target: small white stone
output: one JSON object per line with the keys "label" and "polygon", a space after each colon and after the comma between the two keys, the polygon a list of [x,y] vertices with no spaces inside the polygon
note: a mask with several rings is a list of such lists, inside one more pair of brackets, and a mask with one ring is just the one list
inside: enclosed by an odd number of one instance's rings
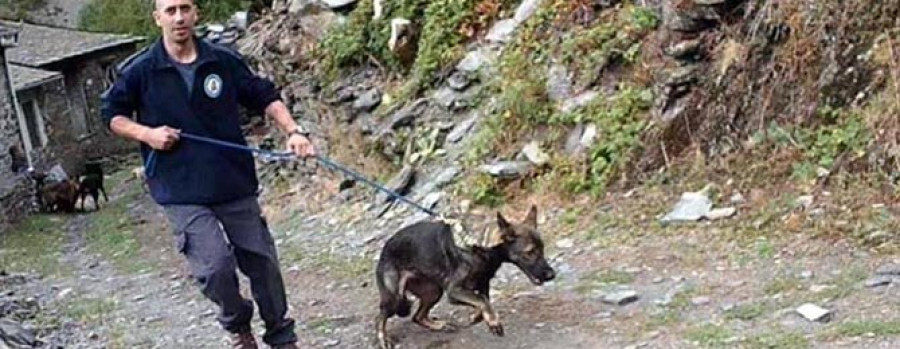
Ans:
{"label": "small white stone", "polygon": [[811,303],[806,303],[797,308],[797,312],[806,319],[810,321],[822,322],[826,322],[830,320],[831,316],[831,312],[828,310]]}

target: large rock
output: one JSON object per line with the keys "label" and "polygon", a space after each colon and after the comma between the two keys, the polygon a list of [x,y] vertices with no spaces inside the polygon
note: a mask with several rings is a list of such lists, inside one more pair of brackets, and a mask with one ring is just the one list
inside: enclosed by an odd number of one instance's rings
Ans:
{"label": "large rock", "polygon": [[450,132],[447,136],[446,141],[452,143],[456,143],[463,139],[471,130],[479,118],[480,114],[476,113],[474,115],[462,122],[455,126]]}
{"label": "large rock", "polygon": [[[409,190],[414,182],[416,170],[411,166],[408,165],[402,169],[400,173],[387,183],[385,187],[390,190],[399,195],[404,195],[409,192]],[[395,199],[382,191],[378,191],[376,195],[376,203],[386,203]]]}
{"label": "large rock", "polygon": [[586,106],[596,99],[600,94],[596,91],[585,91],[573,97],[566,99],[560,106],[560,111],[564,113],[568,113],[573,112],[581,108]]}
{"label": "large rock", "polygon": [[402,127],[412,126],[418,116],[422,114],[423,110],[428,104],[428,99],[424,98],[421,98],[400,110],[394,114],[389,122],[388,128],[395,130]]}
{"label": "large rock", "polygon": [[832,316],[832,312],[828,310],[811,303],[806,303],[797,308],[796,312],[809,321],[818,322],[827,322],[831,320]]}
{"label": "large rock", "polygon": [[452,108],[458,98],[460,98],[461,94],[449,87],[445,87],[440,89],[434,93],[433,97],[432,97],[436,104],[448,109]]}
{"label": "large rock", "polygon": [[605,303],[609,304],[622,306],[636,301],[639,299],[637,292],[630,290],[622,290],[624,291],[619,291],[605,295],[602,300]]}
{"label": "large rock", "polygon": [[685,66],[666,71],[666,77],[664,83],[666,86],[675,87],[692,84],[698,80],[698,69],[693,66]]}
{"label": "large rock", "polygon": [[409,39],[411,32],[410,28],[412,24],[410,20],[403,18],[393,18],[390,23],[391,33],[388,42],[388,47],[394,54],[401,54],[406,50],[410,49],[411,42]]}
{"label": "large rock", "polygon": [[697,54],[701,46],[701,41],[698,39],[691,39],[678,42],[666,48],[665,53],[675,58],[684,59],[689,58]]}
{"label": "large rock", "polygon": [[438,105],[450,111],[456,111],[464,109],[471,106],[472,101],[478,94],[480,89],[476,87],[470,88],[463,92],[457,91],[448,86],[446,86],[434,92],[431,99]]}
{"label": "large rock", "polygon": [[514,32],[517,27],[518,23],[513,19],[505,19],[495,23],[488,33],[486,37],[487,41],[495,43],[506,43],[511,39]]}
{"label": "large rock", "polygon": [[14,347],[23,347],[28,348],[37,346],[38,342],[33,332],[25,328],[20,324],[7,319],[0,319],[0,343],[4,342]]}
{"label": "large rock", "polygon": [[358,0],[319,0],[330,8],[336,10],[345,8],[358,2]]}
{"label": "large rock", "polygon": [[470,73],[474,73],[478,71],[485,65],[488,60],[488,58],[483,51],[479,50],[470,51],[457,65],[456,69],[460,71]]}
{"label": "large rock", "polygon": [[736,209],[732,207],[713,209],[712,201],[708,198],[708,193],[712,186],[709,185],[698,192],[687,192],[683,193],[679,201],[671,211],[662,218],[662,222],[697,221],[704,218],[711,220],[721,219],[730,217],[737,213]]}
{"label": "large rock", "polygon": [[888,263],[890,264],[885,264],[881,266],[876,270],[876,274],[880,275],[895,276],[900,277],[900,264]]}
{"label": "large rock", "polygon": [[569,131],[565,144],[564,148],[566,153],[571,156],[579,153],[584,150],[581,145],[581,138],[584,133],[585,129],[585,124],[579,123]]}
{"label": "large rock", "polygon": [[445,168],[439,173],[435,177],[432,183],[436,189],[441,189],[445,186],[453,182],[456,178],[462,172],[460,168],[455,166],[450,166]]}
{"label": "large rock", "polygon": [[865,281],[864,285],[869,288],[872,288],[881,286],[885,286],[891,284],[894,280],[894,278],[890,276],[880,275],[869,279]]}
{"label": "large rock", "polygon": [[675,1],[664,1],[662,8],[662,21],[664,26],[674,31],[690,33],[700,31],[714,26],[718,16],[713,7],[704,6],[687,6],[680,8],[676,7]]}
{"label": "large rock", "polygon": [[467,73],[461,71],[457,71],[450,76],[447,81],[449,87],[457,91],[462,91],[466,89],[470,85],[471,81],[469,78]]}
{"label": "large rock", "polygon": [[566,153],[570,155],[576,155],[582,153],[591,147],[596,139],[598,130],[596,124],[577,124],[570,132],[566,140],[565,149]]}
{"label": "large rock", "polygon": [[536,141],[529,142],[523,149],[522,153],[525,158],[533,164],[538,166],[542,166],[550,162],[550,157],[540,148],[540,143]]}
{"label": "large rock", "polygon": [[378,90],[373,88],[361,94],[353,104],[353,108],[359,111],[369,112],[376,108],[382,101],[381,94]]}
{"label": "large rock", "polygon": [[570,97],[572,92],[572,82],[569,73],[564,65],[560,64],[554,64],[549,68],[547,83],[547,93],[549,98],[553,101],[559,101],[564,100]]}
{"label": "large rock", "polygon": [[490,164],[481,166],[481,171],[495,177],[502,178],[518,178],[528,173],[531,168],[531,163],[524,161],[501,161]]}
{"label": "large rock", "polygon": [[712,202],[705,193],[699,192],[688,192],[683,193],[679,201],[672,210],[663,218],[663,222],[678,221],[696,221],[701,219],[709,213],[713,206]]}
{"label": "large rock", "polygon": [[322,2],[315,0],[289,0],[287,8],[288,12],[294,14],[306,15],[310,15],[317,14],[323,11],[328,9]]}
{"label": "large rock", "polygon": [[540,6],[543,0],[523,0],[517,9],[513,18],[516,22],[520,24],[524,22],[532,16],[537,10]]}

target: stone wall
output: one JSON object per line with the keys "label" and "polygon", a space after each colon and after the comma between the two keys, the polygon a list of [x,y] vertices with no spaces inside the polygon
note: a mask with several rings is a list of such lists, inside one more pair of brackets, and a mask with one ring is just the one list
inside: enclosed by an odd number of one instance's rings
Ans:
{"label": "stone wall", "polygon": [[11,165],[11,160],[8,153],[9,146],[17,142],[18,126],[15,115],[12,111],[12,102],[10,98],[9,87],[9,82],[5,65],[5,57],[2,49],[0,49],[0,145],[2,145],[2,149],[0,149],[0,171],[5,172],[9,170]]}
{"label": "stone wall", "polygon": [[59,79],[25,91],[19,91],[20,104],[30,100],[36,101],[41,110],[48,143],[42,147],[38,144],[34,144],[35,149],[32,153],[32,158],[36,169],[46,171],[56,164],[60,164],[68,173],[73,174],[79,169],[88,156],[81,148],[77,135],[72,132],[71,115],[72,109],[67,98],[68,94],[63,80]]}
{"label": "stone wall", "polygon": [[30,194],[28,181],[23,175],[16,175],[11,172],[11,160],[8,153],[9,146],[20,143],[18,123],[16,115],[13,111],[12,102],[10,97],[9,84],[3,52],[0,48],[0,235],[8,229],[10,224],[18,220],[26,214],[30,202],[28,198]]}
{"label": "stone wall", "polygon": [[2,179],[0,179],[0,235],[4,234],[14,224],[19,221],[27,215],[30,209],[32,201],[32,185],[25,175],[9,176],[4,174]]}
{"label": "stone wall", "polygon": [[[55,100],[47,117],[54,125],[52,138],[56,139],[49,152],[44,163],[52,166],[51,162],[60,163],[70,175],[77,176],[82,172],[85,160],[138,151],[138,145],[115,135],[107,129],[100,114],[101,96],[111,82],[107,80],[107,69],[135,51],[136,47],[130,46],[123,48],[97,53],[75,60],[67,62],[64,65],[45,67],[49,70],[61,71],[65,77],[65,84],[59,87],[69,100]],[[46,92],[45,96],[50,96],[58,92]]]}
{"label": "stone wall", "polygon": [[135,142],[129,141],[115,135],[107,128],[100,113],[102,94],[112,82],[108,80],[107,73],[111,67],[137,50],[136,45],[110,52],[98,54],[93,57],[83,65],[79,77],[87,97],[86,102],[87,119],[94,136],[84,141],[82,147],[86,152],[87,156],[92,158],[129,152],[137,152],[138,146]]}

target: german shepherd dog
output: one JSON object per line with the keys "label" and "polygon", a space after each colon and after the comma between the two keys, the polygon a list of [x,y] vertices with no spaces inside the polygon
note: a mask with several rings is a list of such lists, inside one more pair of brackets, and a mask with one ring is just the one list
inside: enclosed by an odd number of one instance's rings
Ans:
{"label": "german shepherd dog", "polygon": [[491,306],[489,292],[491,280],[503,263],[512,263],[522,270],[534,285],[540,285],[555,278],[555,272],[545,259],[543,242],[537,228],[537,207],[531,206],[526,219],[519,224],[511,223],[498,211],[496,215],[497,228],[494,242],[483,246],[473,245],[462,247],[455,242],[453,227],[445,221],[424,221],[402,228],[384,244],[376,269],[376,281],[380,295],[380,312],[376,319],[376,329],[378,342],[381,348],[394,348],[394,342],[388,338],[386,331],[387,320],[393,316],[405,317],[410,315],[412,303],[407,294],[413,294],[421,302],[412,320],[419,325],[434,331],[448,330],[451,326],[445,322],[430,318],[429,313],[446,291],[450,304],[470,306],[475,310],[470,325],[485,321],[490,331],[498,336],[504,336],[504,331],[498,316]]}

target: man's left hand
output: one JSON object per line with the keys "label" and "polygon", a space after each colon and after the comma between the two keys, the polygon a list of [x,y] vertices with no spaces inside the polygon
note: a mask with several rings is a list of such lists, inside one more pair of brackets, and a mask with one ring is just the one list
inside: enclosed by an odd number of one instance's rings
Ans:
{"label": "man's left hand", "polygon": [[308,138],[302,135],[298,134],[291,134],[287,141],[287,146],[288,150],[292,152],[299,157],[304,158],[311,157],[316,155],[314,147],[311,142]]}

